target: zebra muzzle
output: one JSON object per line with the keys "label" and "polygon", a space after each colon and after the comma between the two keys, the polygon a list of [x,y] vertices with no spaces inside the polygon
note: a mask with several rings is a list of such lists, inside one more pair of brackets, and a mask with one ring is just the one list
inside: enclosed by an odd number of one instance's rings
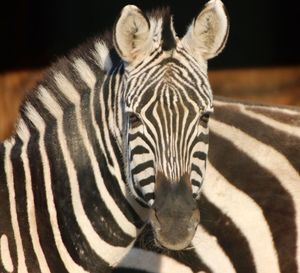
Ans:
{"label": "zebra muzzle", "polygon": [[171,250],[180,250],[189,246],[195,234],[200,218],[200,213],[197,204],[192,195],[192,192],[190,187],[185,179],[180,179],[180,181],[176,183],[172,182],[173,183],[168,182],[165,178],[160,175],[157,181],[157,187],[155,193],[155,201],[150,214],[150,223],[151,223],[155,239],[158,245]]}

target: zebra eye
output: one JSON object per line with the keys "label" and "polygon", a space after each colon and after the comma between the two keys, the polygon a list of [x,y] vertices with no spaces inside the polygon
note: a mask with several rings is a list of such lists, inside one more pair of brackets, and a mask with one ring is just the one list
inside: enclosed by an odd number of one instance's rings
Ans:
{"label": "zebra eye", "polygon": [[138,126],[141,122],[141,121],[138,115],[134,113],[130,112],[129,115],[129,122],[132,127],[134,127]]}
{"label": "zebra eye", "polygon": [[207,126],[207,124],[209,120],[209,113],[205,112],[207,113],[202,114],[199,120],[200,124],[203,126]]}

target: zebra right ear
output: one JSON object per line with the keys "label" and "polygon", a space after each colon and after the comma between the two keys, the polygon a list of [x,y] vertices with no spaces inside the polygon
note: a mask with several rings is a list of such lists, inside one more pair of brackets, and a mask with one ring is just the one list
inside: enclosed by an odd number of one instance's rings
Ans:
{"label": "zebra right ear", "polygon": [[133,5],[126,5],[122,10],[120,16],[115,25],[114,30],[113,37],[114,45],[118,53],[123,60],[130,63],[151,51],[152,47],[152,41],[150,33],[150,24],[148,18],[144,15],[140,9]]}

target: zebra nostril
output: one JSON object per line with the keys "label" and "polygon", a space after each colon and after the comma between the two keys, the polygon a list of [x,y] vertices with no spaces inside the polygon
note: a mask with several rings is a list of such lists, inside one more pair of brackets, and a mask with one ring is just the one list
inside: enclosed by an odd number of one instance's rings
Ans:
{"label": "zebra nostril", "polygon": [[155,214],[156,229],[157,231],[161,231],[161,224],[158,217],[156,213]]}
{"label": "zebra nostril", "polygon": [[156,232],[160,232],[161,230],[161,224],[158,217],[155,209],[153,209],[151,215],[150,220],[153,227]]}
{"label": "zebra nostril", "polygon": [[194,227],[193,226],[189,226],[191,227],[188,227],[188,232],[193,232],[194,231]]}
{"label": "zebra nostril", "polygon": [[155,213],[155,217],[153,222],[155,230],[156,231],[161,231],[161,226],[157,217]]}

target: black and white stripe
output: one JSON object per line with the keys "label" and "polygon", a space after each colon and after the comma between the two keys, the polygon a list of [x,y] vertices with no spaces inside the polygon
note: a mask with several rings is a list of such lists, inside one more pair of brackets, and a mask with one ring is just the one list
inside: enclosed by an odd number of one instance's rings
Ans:
{"label": "black and white stripe", "polygon": [[[125,101],[128,107],[129,119],[128,140],[131,175],[134,184],[150,205],[154,202],[154,196],[150,194],[154,192],[155,173],[160,170],[172,181],[177,181],[186,172],[190,173],[194,182],[193,191],[196,197],[201,186],[205,169],[208,133],[206,122],[201,122],[201,115],[206,114],[212,110],[212,100],[207,79],[196,70],[196,68],[189,65],[193,60],[182,54],[182,50],[174,50],[172,59],[166,58],[166,54],[162,54],[152,61],[154,68],[146,70],[139,66],[139,71],[130,71],[134,76],[128,80],[128,90],[134,90],[126,94]],[[137,79],[148,79],[141,82],[137,83]],[[164,77],[169,77],[168,82],[165,81]],[[199,90],[204,90],[200,95]],[[138,85],[137,89],[132,86]],[[147,197],[152,198],[147,201]],[[143,196],[140,197],[143,202]]]}
{"label": "black and white stripe", "polygon": [[[68,59],[61,60],[38,87],[33,96],[24,103],[15,137],[5,142],[1,147],[1,170],[0,179],[1,183],[0,224],[1,248],[1,272],[100,272],[108,272],[128,251],[143,224],[142,218],[146,215],[144,209],[140,207],[128,192],[126,184],[121,153],[114,135],[109,129],[109,121],[112,110],[110,105],[112,98],[104,100],[103,96],[107,96],[112,89],[111,82],[121,75],[108,76],[102,67],[97,67],[89,55],[79,57],[75,54]],[[89,54],[96,55],[100,60],[107,49],[102,41],[96,41],[89,50]]]}
{"label": "black and white stripe", "polygon": [[[300,247],[299,240],[300,223],[299,219],[300,199],[300,160],[299,156],[300,152],[300,109],[296,108],[269,106],[241,103],[222,98],[214,100],[215,112],[209,124],[210,128],[210,140],[209,163],[207,169],[206,178],[199,204],[202,214],[202,218],[193,243],[193,248],[179,253],[166,252],[174,260],[173,267],[179,263],[186,265],[188,269],[183,268],[181,272],[210,272],[214,273],[225,272],[252,272],[262,273],[269,272],[300,272]],[[166,272],[167,268],[164,264],[164,257],[152,247],[145,248],[154,251],[151,262],[143,265],[142,269],[147,272]],[[132,253],[120,266],[129,267]],[[139,253],[137,248],[133,253],[137,256],[143,256],[144,252]],[[145,246],[143,237],[137,246]],[[159,266],[153,269],[154,259]]]}
{"label": "black and white stripe", "polygon": [[[15,137],[6,141],[0,148],[0,272],[109,272],[127,254],[148,218],[148,206],[155,204],[156,172],[162,172],[169,182],[175,184],[184,174],[189,173],[193,196],[201,209],[201,223],[193,240],[193,247],[180,253],[170,252],[161,257],[162,267],[152,264],[159,256],[135,248],[120,264],[133,270],[165,273],[171,265],[179,272],[273,272],[299,272],[300,254],[299,223],[300,178],[299,143],[299,110],[246,104],[221,100],[213,100],[206,73],[206,60],[218,54],[227,39],[228,27],[220,0],[212,0],[207,4],[204,19],[211,12],[222,17],[222,27],[213,30],[220,35],[205,53],[196,41],[193,27],[208,28],[199,15],[184,38],[180,40],[175,36],[170,17],[163,13],[145,18],[136,7],[127,6],[122,13],[113,36],[115,49],[106,40],[96,40],[57,63],[23,105]],[[118,28],[126,25],[126,13],[133,13],[150,34],[141,45],[137,44],[133,51],[124,44]],[[210,123],[210,151],[208,165],[206,161],[208,144],[208,115],[215,106],[215,114]],[[151,267],[134,265],[130,258],[141,257]],[[206,180],[200,198],[198,198],[205,174]],[[117,51],[121,57],[110,58]]]}
{"label": "black and white stripe", "polygon": [[[96,40],[57,62],[51,69],[33,93],[23,104],[15,136],[0,146],[0,193],[1,197],[0,210],[0,264],[1,272],[100,272],[108,272],[128,252],[144,223],[149,211],[139,204],[129,191],[124,170],[126,165],[123,148],[124,107],[123,102],[125,85],[128,81],[128,73],[124,71],[124,64],[119,60],[115,62],[110,57],[111,52],[109,42],[102,40]],[[156,48],[150,57],[134,72],[138,87],[146,88],[142,84],[144,73],[153,76],[149,71],[153,69],[153,74],[162,72],[155,67],[166,59],[163,50]],[[156,32],[153,34],[160,37],[162,19],[152,18],[151,23]],[[133,158],[145,152],[146,147],[137,147],[134,154],[129,154]],[[141,183],[149,184],[151,175]],[[174,72],[181,67],[174,62]],[[139,97],[143,97],[145,91],[141,89]]]}

